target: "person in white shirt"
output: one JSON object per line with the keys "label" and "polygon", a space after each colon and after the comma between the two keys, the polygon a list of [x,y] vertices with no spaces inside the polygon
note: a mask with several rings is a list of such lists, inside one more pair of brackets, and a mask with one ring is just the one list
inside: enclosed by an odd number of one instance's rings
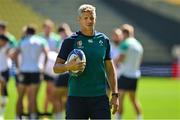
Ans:
{"label": "person in white shirt", "polygon": [[125,94],[128,93],[129,95],[130,101],[132,102],[133,106],[136,111],[138,120],[142,119],[142,114],[140,105],[136,97],[136,91],[138,79],[140,78],[141,74],[140,69],[140,65],[142,60],[143,54],[143,48],[139,41],[134,37],[134,27],[128,24],[123,24],[125,25],[122,25],[121,29],[123,33],[124,38],[121,42],[119,48],[120,52],[119,56],[115,61],[116,64],[121,64],[120,72],[121,70],[120,76],[118,80],[118,87],[120,96],[119,99],[119,109],[118,114],[116,114],[117,119],[121,119],[123,111],[123,103]]}
{"label": "person in white shirt", "polygon": [[0,111],[3,112],[4,110],[5,105],[7,101],[7,92],[6,85],[9,80],[9,68],[8,64],[9,56],[10,45],[8,37],[7,37],[4,35],[0,35],[0,91],[2,96],[1,97],[0,106],[1,106],[0,110],[1,109]]}
{"label": "person in white shirt", "polygon": [[18,70],[19,68],[18,81],[17,87],[18,93],[18,98],[16,106],[16,117],[17,119],[21,119],[21,116],[23,112],[23,108],[22,101],[27,89],[28,89],[28,110],[30,115],[30,119],[36,119],[38,118],[37,109],[37,104],[36,100],[38,91],[41,79],[40,81],[40,74],[42,70],[40,69],[39,64],[39,59],[41,54],[44,53],[46,59],[45,60],[44,67],[43,67],[44,69],[47,61],[47,53],[49,48],[46,40],[36,35],[35,36],[36,31],[35,27],[31,25],[28,25],[26,29],[25,36],[20,40],[19,44],[15,53],[16,57],[14,58],[19,58],[18,55],[21,55],[21,61],[17,60],[18,62]]}

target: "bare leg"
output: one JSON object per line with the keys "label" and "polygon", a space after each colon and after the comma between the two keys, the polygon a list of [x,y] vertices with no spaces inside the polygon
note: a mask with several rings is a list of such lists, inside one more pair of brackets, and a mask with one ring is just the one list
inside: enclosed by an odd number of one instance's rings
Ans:
{"label": "bare leg", "polygon": [[142,114],[141,107],[139,102],[136,98],[136,94],[135,91],[129,91],[129,95],[130,101],[131,101],[136,112],[137,116]]}
{"label": "bare leg", "polygon": [[118,111],[120,115],[123,114],[123,109],[124,111],[123,105],[124,101],[125,91],[123,90],[119,90],[119,111]]}
{"label": "bare leg", "polygon": [[29,100],[28,105],[30,116],[30,120],[31,118],[34,119],[38,119],[36,118],[37,116],[37,102],[36,101],[39,88],[39,84],[32,84],[29,86],[28,95],[28,102]]}
{"label": "bare leg", "polygon": [[5,81],[4,80],[0,80],[1,88],[1,95],[4,95],[4,91]]}
{"label": "bare leg", "polygon": [[44,110],[45,108],[45,112],[48,112],[48,107],[49,103],[53,103],[53,91],[54,87],[53,82],[48,82],[50,81],[46,82],[47,84],[46,93],[46,97],[44,105],[45,104],[44,108],[45,106]]}
{"label": "bare leg", "polygon": [[23,112],[23,98],[25,94],[26,88],[26,86],[22,84],[19,84],[17,85],[18,97],[16,105],[16,114],[19,118]]}
{"label": "bare leg", "polygon": [[58,88],[56,87],[54,91],[54,104],[52,105],[54,105],[55,119],[64,119],[63,116],[63,111],[65,106],[64,103],[63,98],[66,97],[67,97],[67,88]]}

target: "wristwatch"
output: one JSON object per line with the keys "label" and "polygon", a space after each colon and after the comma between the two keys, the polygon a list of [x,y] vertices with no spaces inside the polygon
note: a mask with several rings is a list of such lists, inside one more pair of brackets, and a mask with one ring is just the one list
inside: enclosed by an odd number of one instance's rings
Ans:
{"label": "wristwatch", "polygon": [[117,93],[112,93],[112,96],[118,97],[120,95]]}

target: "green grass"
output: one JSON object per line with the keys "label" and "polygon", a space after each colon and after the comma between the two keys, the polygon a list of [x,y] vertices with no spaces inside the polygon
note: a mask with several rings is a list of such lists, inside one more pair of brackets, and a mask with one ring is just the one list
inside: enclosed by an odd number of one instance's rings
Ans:
{"label": "green grass", "polygon": [[[137,90],[138,99],[140,100],[142,107],[144,119],[180,119],[180,80],[175,80],[168,78],[153,78],[145,77],[147,78],[143,78],[139,81],[138,92]],[[5,115],[5,119],[13,119],[15,116],[15,107],[17,96],[17,94],[15,86],[15,82],[12,78],[9,82],[8,86],[9,94],[9,101],[6,108]],[[129,101],[128,96],[126,96],[125,101],[125,105],[124,118],[127,119],[133,119],[136,117],[133,109],[130,102]],[[38,97],[38,107],[41,112],[43,111],[43,105],[45,94],[44,95],[45,87],[45,83],[43,82],[41,86],[40,91]]]}

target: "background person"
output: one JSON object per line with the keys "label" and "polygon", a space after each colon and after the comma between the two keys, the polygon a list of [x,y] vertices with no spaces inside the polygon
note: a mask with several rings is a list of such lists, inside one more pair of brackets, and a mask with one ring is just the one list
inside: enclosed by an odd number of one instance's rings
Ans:
{"label": "background person", "polygon": [[118,79],[118,87],[120,96],[119,99],[119,110],[117,115],[116,113],[116,118],[121,120],[123,112],[123,108],[124,98],[125,94],[128,94],[131,102],[136,112],[138,120],[142,119],[142,113],[141,108],[139,102],[136,97],[136,92],[138,80],[140,78],[141,74],[140,69],[140,65],[142,60],[143,54],[143,49],[142,45],[138,42],[134,36],[134,27],[128,24],[123,24],[125,25],[122,25],[121,29],[123,33],[124,38],[119,47],[120,53],[119,57],[115,60],[117,65],[118,64],[120,63],[121,65],[120,72],[121,70],[121,75]]}
{"label": "background person", "polygon": [[[28,93],[28,110],[30,115],[30,119],[37,119],[38,117],[37,110],[37,104],[36,100],[40,82],[40,74],[41,70],[40,70],[38,61],[41,54],[42,53],[44,53],[47,57],[48,47],[47,41],[36,35],[35,36],[36,31],[35,27],[31,25],[30,25],[27,27],[26,36],[21,40],[15,53],[16,54],[16,58],[19,58],[17,57],[20,53],[22,60],[21,58],[21,63],[18,64],[19,69],[20,73],[16,76],[18,76],[18,82],[17,86],[18,94],[18,98],[16,106],[16,117],[17,119],[21,119],[21,116],[23,112],[22,109],[23,108],[22,101],[27,89]],[[45,66],[46,64],[46,60],[44,64]]]}

